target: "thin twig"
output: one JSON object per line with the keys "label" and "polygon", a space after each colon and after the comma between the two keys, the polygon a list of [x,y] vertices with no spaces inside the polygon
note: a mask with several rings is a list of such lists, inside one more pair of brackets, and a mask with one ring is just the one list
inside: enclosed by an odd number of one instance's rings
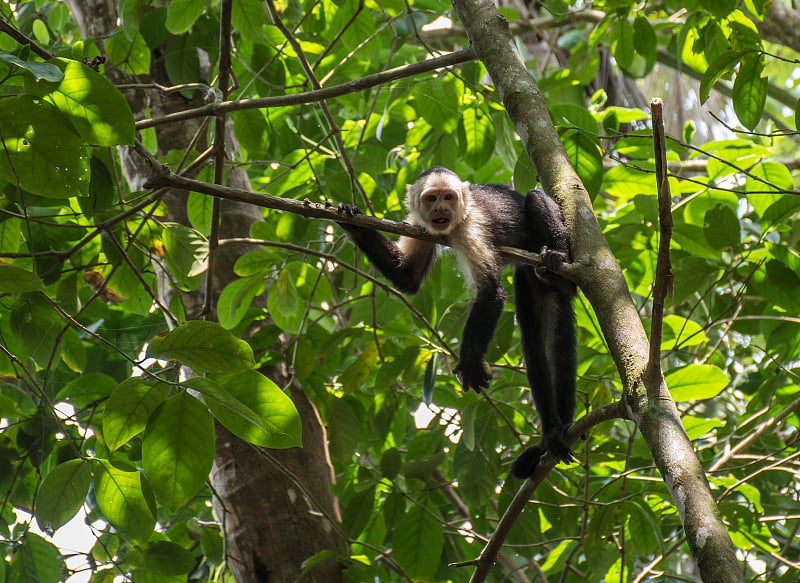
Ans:
{"label": "thin twig", "polygon": [[673,277],[671,270],[670,249],[672,229],[671,200],[666,161],[666,149],[663,119],[663,101],[656,97],[651,102],[655,162],[659,209],[660,236],[654,284],[649,355],[647,367],[648,374],[653,378],[661,374],[660,365],[661,344],[663,332],[663,320],[665,299],[671,292]]}

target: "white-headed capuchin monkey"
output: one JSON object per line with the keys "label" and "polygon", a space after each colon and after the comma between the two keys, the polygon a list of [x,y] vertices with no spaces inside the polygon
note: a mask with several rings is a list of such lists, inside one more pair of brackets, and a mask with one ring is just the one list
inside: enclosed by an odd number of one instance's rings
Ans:
{"label": "white-headed capuchin monkey", "polygon": [[[575,459],[564,439],[565,432],[573,422],[576,378],[576,339],[572,301],[576,292],[575,284],[551,271],[570,258],[567,234],[559,206],[540,189],[531,190],[525,197],[505,186],[490,184],[468,184],[447,168],[435,167],[423,173],[407,189],[405,203],[409,213],[407,221],[446,238],[476,294],[464,328],[459,361],[454,370],[465,391],[471,389],[477,392],[488,386],[492,371],[484,358],[507,297],[501,283],[501,270],[505,263],[497,246],[509,246],[541,254],[549,270],[515,263],[514,286],[515,306],[528,378],[542,426],[542,442],[526,450],[512,463],[511,472],[515,477],[526,478],[532,475],[545,450],[556,460],[569,463]],[[402,292],[416,293],[436,258],[436,244],[403,236],[395,243],[375,230],[339,222],[376,268]],[[341,210],[350,214],[361,213],[357,206],[343,205]]]}

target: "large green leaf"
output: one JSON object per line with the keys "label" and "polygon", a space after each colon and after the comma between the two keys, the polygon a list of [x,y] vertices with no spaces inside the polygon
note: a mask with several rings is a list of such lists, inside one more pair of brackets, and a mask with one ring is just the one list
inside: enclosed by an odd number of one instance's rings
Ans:
{"label": "large green leaf", "polygon": [[25,269],[9,265],[0,264],[0,293],[21,293],[35,291],[42,288],[44,284],[39,276]]}
{"label": "large green leaf", "polygon": [[237,338],[218,324],[205,321],[189,321],[162,337],[156,337],[151,340],[147,352],[149,357],[171,360],[176,360],[198,372],[217,372],[221,373],[250,370],[255,366],[253,351],[245,341]]}
{"label": "large green leaf", "polygon": [[466,108],[462,113],[462,122],[466,142],[464,156],[471,168],[479,169],[491,158],[495,145],[495,129],[491,117],[483,109],[476,107]]}
{"label": "large green leaf", "polygon": [[145,472],[157,497],[174,510],[186,503],[199,491],[208,477],[214,459],[215,437],[213,419],[205,406],[186,391],[165,401],[148,422],[142,445],[142,461]]}
{"label": "large green leaf", "polygon": [[186,383],[201,392],[209,408],[217,419],[234,434],[248,442],[271,448],[282,448],[302,446],[302,422],[292,401],[273,381],[256,371],[247,371],[242,373],[228,374],[214,374],[208,379],[191,379]]}
{"label": "large green leaf", "polygon": [[144,430],[152,413],[169,395],[170,387],[164,383],[147,381],[139,377],[135,377],[122,382],[109,397],[105,405],[103,420],[103,436],[109,449],[113,451],[125,444],[133,437]]}
{"label": "large green leaf", "polygon": [[8,583],[59,583],[63,562],[57,549],[48,541],[36,534],[28,532],[21,544],[12,557],[8,578]]}
{"label": "large green leaf", "polygon": [[166,26],[169,32],[177,35],[188,31],[202,13],[206,5],[205,0],[172,0],[167,7],[167,13]]}
{"label": "large green leaf", "polygon": [[760,120],[766,102],[768,79],[762,75],[763,71],[763,59],[759,53],[749,53],[747,57],[743,58],[733,86],[733,102],[734,110],[739,120],[747,129],[754,130]]}
{"label": "large green leaf", "polygon": [[676,402],[687,401],[696,401],[713,398],[717,395],[728,385],[729,381],[726,375],[719,367],[713,365],[691,364],[665,374],[665,379],[673,398]]}
{"label": "large green leaf", "polygon": [[154,529],[156,520],[156,505],[149,484],[139,471],[122,469],[105,460],[98,460],[95,466],[94,489],[99,509],[112,525],[125,536],[138,541],[147,540]]}
{"label": "large green leaf", "polygon": [[132,145],[135,131],[133,115],[124,97],[109,81],[89,67],[79,62],[59,58],[58,62],[64,71],[64,77],[57,89],[50,92],[47,97],[61,112],[69,116],[82,139],[88,143],[103,146],[112,146],[121,144]]}
{"label": "large green leaf", "polygon": [[78,512],[85,501],[91,484],[91,465],[83,460],[75,459],[66,462],[52,469],[40,486],[36,502],[35,515],[38,523],[45,530],[58,529],[71,519]]}
{"label": "large green leaf", "polygon": [[163,540],[148,543],[143,549],[136,548],[127,553],[125,559],[136,568],[162,575],[180,575],[188,573],[196,566],[194,555],[174,542]]}
{"label": "large green leaf", "polygon": [[3,98],[0,102],[0,126],[2,130],[3,154],[0,158],[0,173],[13,184],[18,184],[25,190],[48,198],[64,198],[87,195],[89,186],[89,158],[85,151],[83,141],[76,132],[68,117],[51,104],[41,99],[35,99],[29,96]]}
{"label": "large green leaf", "polygon": [[287,332],[294,333],[298,332],[303,321],[304,305],[300,302],[295,281],[292,272],[288,267],[284,267],[270,288],[268,299],[268,308],[271,316],[276,325]]}
{"label": "large green leaf", "polygon": [[253,300],[258,294],[263,292],[265,284],[265,279],[261,277],[249,277],[236,279],[224,288],[217,303],[217,314],[220,325],[227,329],[233,328],[242,320],[249,309]]}
{"label": "large green leaf", "polygon": [[393,557],[409,576],[415,579],[431,580],[438,567],[444,543],[443,526],[436,517],[434,508],[425,507],[420,504],[414,504],[400,519],[396,526],[393,541]]}
{"label": "large green leaf", "polygon": [[164,260],[170,271],[179,281],[182,287],[187,290],[193,289],[196,278],[204,273],[208,266],[208,240],[200,233],[193,229],[177,223],[165,223],[163,236],[165,253]]}
{"label": "large green leaf", "polygon": [[104,43],[104,48],[111,64],[120,68],[126,73],[136,75],[145,75],[150,73],[151,55],[150,49],[141,33],[137,33],[131,38],[127,37],[125,31],[118,29],[107,38]]}

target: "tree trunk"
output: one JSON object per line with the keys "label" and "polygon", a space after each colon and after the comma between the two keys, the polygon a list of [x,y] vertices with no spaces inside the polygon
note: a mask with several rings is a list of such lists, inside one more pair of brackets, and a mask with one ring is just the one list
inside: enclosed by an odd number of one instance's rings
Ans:
{"label": "tree trunk", "polygon": [[[338,528],[339,510],[331,491],[333,479],[324,428],[314,406],[300,390],[293,390],[292,397],[303,421],[303,447],[279,451],[265,451],[243,442],[218,425],[216,456],[211,476],[215,512],[222,525],[227,555],[227,565],[239,583],[299,581],[303,562],[321,551],[328,551],[301,581],[333,583],[341,580],[340,555],[347,556],[346,542]],[[100,38],[113,32],[117,25],[116,2],[107,0],[66,0],[79,27],[84,34]],[[167,95],[154,90],[146,97],[140,90],[126,93],[136,120],[145,117],[145,104],[151,108],[151,114],[164,114],[201,104],[199,92],[194,104],[176,92]],[[252,223],[261,219],[260,211],[253,206],[225,201],[220,237],[247,237]],[[228,245],[218,249],[213,277],[212,297],[217,298],[223,287],[234,278],[233,263],[249,247]],[[162,152],[185,149],[200,124],[195,121],[158,127],[158,142]],[[145,182],[148,170],[134,152],[124,151],[122,162],[126,177],[136,190]],[[186,191],[171,192],[164,198],[172,220],[186,224],[185,207]],[[167,84],[162,61],[154,58],[149,79],[123,79],[120,71],[109,71],[112,81],[144,83],[155,80]],[[198,315],[205,286],[201,290],[183,298],[190,318]],[[228,175],[233,187],[250,188],[244,172],[233,170]],[[270,374],[279,386],[286,386],[285,374]],[[169,292],[159,289],[159,296]]]}

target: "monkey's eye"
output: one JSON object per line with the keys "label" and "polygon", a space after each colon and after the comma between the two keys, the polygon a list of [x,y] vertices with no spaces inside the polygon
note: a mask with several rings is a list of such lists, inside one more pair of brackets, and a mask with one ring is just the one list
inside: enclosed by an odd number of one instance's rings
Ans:
{"label": "monkey's eye", "polygon": [[454,195],[449,193],[444,196],[444,200],[446,201],[450,201],[454,199]]}
{"label": "monkey's eye", "polygon": [[437,200],[437,196],[434,194],[430,194],[425,197],[426,201],[430,202],[434,202]]}

